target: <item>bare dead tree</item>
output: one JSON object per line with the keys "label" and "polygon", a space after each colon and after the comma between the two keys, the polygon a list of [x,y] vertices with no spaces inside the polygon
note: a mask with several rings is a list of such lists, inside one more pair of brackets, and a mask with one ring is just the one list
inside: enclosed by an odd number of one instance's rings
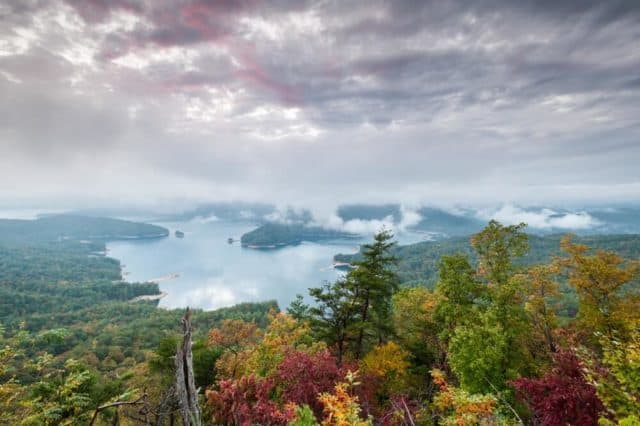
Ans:
{"label": "bare dead tree", "polygon": [[[191,312],[188,307],[181,321],[183,334],[182,342],[177,347],[175,359],[175,384],[164,391],[157,406],[150,403],[146,389],[140,397],[134,400],[126,401],[117,401],[99,406],[95,411],[89,425],[94,426],[100,413],[115,407],[115,414],[111,424],[115,426],[120,424],[120,413],[137,423],[147,426],[153,425],[160,426],[167,424],[172,426],[177,422],[174,415],[178,412],[184,426],[202,426],[200,407],[198,403],[198,390],[195,386],[192,353],[192,341]],[[136,412],[119,412],[120,407],[133,407],[137,408]],[[150,421],[153,416],[154,422]]]}
{"label": "bare dead tree", "polygon": [[188,307],[182,320],[183,336],[182,344],[178,345],[175,359],[176,375],[176,394],[178,401],[179,409],[183,422],[184,426],[201,426],[200,408],[198,404],[198,392],[195,386],[192,355],[192,342],[191,337],[192,333],[191,324],[191,312]]}
{"label": "bare dead tree", "polygon": [[155,409],[154,413],[156,417],[155,426],[162,426],[166,424],[164,419],[168,419],[169,426],[174,426],[175,422],[174,417],[175,411],[177,410],[178,404],[175,390],[175,386],[170,386],[167,390],[163,392],[159,403]]}

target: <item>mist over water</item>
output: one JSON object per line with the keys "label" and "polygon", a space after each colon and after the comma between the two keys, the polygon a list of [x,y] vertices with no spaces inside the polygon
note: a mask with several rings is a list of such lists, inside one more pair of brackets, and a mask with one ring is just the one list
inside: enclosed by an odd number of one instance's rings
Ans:
{"label": "mist over water", "polygon": [[[335,280],[341,273],[332,267],[334,254],[355,252],[360,244],[368,241],[370,237],[364,237],[360,240],[340,240],[318,243],[307,242],[274,250],[255,250],[241,247],[238,240],[242,234],[255,228],[253,224],[222,221],[191,221],[185,222],[157,223],[171,230],[170,237],[156,240],[119,241],[107,243],[108,256],[118,259],[123,266],[125,280],[130,282],[145,281],[167,277],[177,273],[180,277],[159,281],[160,290],[168,294],[160,300],[160,306],[167,308],[190,307],[212,309],[252,301],[276,300],[282,310],[299,294],[307,296],[309,287],[319,286],[322,282]],[[406,232],[397,235],[397,239],[404,244],[423,240],[426,235]],[[174,230],[184,231],[185,237],[181,239],[174,236]],[[226,241],[230,236],[236,240],[232,245]]]}

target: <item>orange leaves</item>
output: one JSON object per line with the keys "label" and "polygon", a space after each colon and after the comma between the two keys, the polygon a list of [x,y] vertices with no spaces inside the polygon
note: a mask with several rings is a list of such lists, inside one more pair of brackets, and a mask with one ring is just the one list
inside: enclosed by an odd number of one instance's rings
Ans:
{"label": "orange leaves", "polygon": [[446,380],[444,372],[435,368],[431,373],[434,382],[440,389],[440,393],[433,399],[433,407],[442,415],[441,424],[446,425],[467,425],[486,424],[493,424],[491,421],[496,411],[498,403],[497,399],[492,395],[471,394],[461,389],[449,385]]}
{"label": "orange leaves", "polygon": [[216,362],[216,367],[223,377],[236,378],[242,375],[243,371],[242,367],[246,362],[248,355],[245,350],[259,340],[261,333],[257,328],[256,323],[250,323],[240,320],[223,320],[220,327],[212,329],[209,334],[209,344],[220,347],[225,351]]}
{"label": "orange leaves", "polygon": [[272,312],[270,316],[270,323],[264,332],[258,329],[255,323],[248,323],[241,320],[226,320],[222,322],[221,326],[210,331],[209,336],[209,344],[220,347],[225,351],[217,361],[216,365],[222,377],[231,378],[238,378],[243,375],[250,373],[265,377],[273,373],[288,351],[293,350],[311,353],[315,353],[326,349],[325,344],[313,340],[308,324],[297,321],[288,314]]}
{"label": "orange leaves", "polygon": [[346,381],[336,384],[333,394],[329,393],[323,393],[319,395],[318,400],[325,406],[324,410],[326,417],[321,424],[324,426],[369,426],[373,424],[370,419],[364,420],[359,417],[360,409],[357,396],[353,396],[348,392],[352,387],[357,385],[355,373],[349,372],[347,375]]}
{"label": "orange leaves", "polygon": [[228,319],[222,321],[220,328],[215,328],[210,331],[209,336],[209,341],[211,345],[218,346],[226,350],[230,350],[236,352],[248,345],[256,342],[260,338],[260,333],[255,323],[248,323],[242,320]]}

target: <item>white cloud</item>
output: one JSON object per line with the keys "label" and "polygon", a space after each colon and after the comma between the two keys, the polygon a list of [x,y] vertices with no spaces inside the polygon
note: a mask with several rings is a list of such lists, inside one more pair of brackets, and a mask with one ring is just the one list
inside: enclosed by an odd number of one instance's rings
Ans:
{"label": "white cloud", "polygon": [[203,224],[214,222],[216,222],[220,220],[216,215],[210,215],[208,216],[197,216],[192,220],[195,222]]}
{"label": "white cloud", "polygon": [[506,204],[496,211],[491,213],[490,211],[479,211],[478,216],[484,220],[494,219],[504,224],[517,224],[523,222],[532,228],[547,230],[552,229],[558,229],[579,230],[590,229],[600,224],[600,222],[586,212],[559,212],[546,208],[537,211],[533,210],[526,210],[511,204]]}
{"label": "white cloud", "polygon": [[401,205],[401,218],[400,222],[395,222],[394,217],[389,215],[381,219],[366,220],[360,219],[352,219],[345,221],[334,212],[327,217],[316,221],[316,225],[322,226],[326,228],[352,233],[364,235],[371,235],[385,229],[395,232],[404,232],[406,229],[419,223],[422,218],[422,216],[414,210]]}
{"label": "white cloud", "polygon": [[401,204],[401,213],[402,217],[400,222],[397,227],[402,231],[410,227],[418,224],[423,218],[418,212],[407,207]]}

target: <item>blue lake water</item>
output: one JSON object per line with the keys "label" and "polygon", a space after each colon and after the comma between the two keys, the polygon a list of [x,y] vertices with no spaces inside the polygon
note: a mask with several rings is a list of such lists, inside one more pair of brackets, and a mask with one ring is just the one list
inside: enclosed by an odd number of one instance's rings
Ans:
{"label": "blue lake water", "polygon": [[[242,234],[255,228],[256,225],[221,221],[195,221],[175,223],[157,223],[171,230],[170,237],[156,240],[122,241],[112,242],[107,245],[108,255],[121,261],[126,280],[130,282],[143,281],[179,274],[177,278],[159,281],[160,290],[168,294],[159,302],[161,307],[174,308],[187,306],[206,309],[213,309],[251,301],[277,300],[282,310],[299,294],[308,295],[308,288],[318,286],[325,280],[333,281],[341,274],[332,267],[333,256],[337,253],[351,253],[357,251],[359,242],[351,240],[316,243],[305,243],[273,250],[257,250],[240,247],[239,241],[230,244],[226,241],[230,236],[238,241]],[[425,238],[419,235],[401,234],[399,239],[403,244]],[[177,229],[185,233],[185,238],[176,238],[173,233]]]}

